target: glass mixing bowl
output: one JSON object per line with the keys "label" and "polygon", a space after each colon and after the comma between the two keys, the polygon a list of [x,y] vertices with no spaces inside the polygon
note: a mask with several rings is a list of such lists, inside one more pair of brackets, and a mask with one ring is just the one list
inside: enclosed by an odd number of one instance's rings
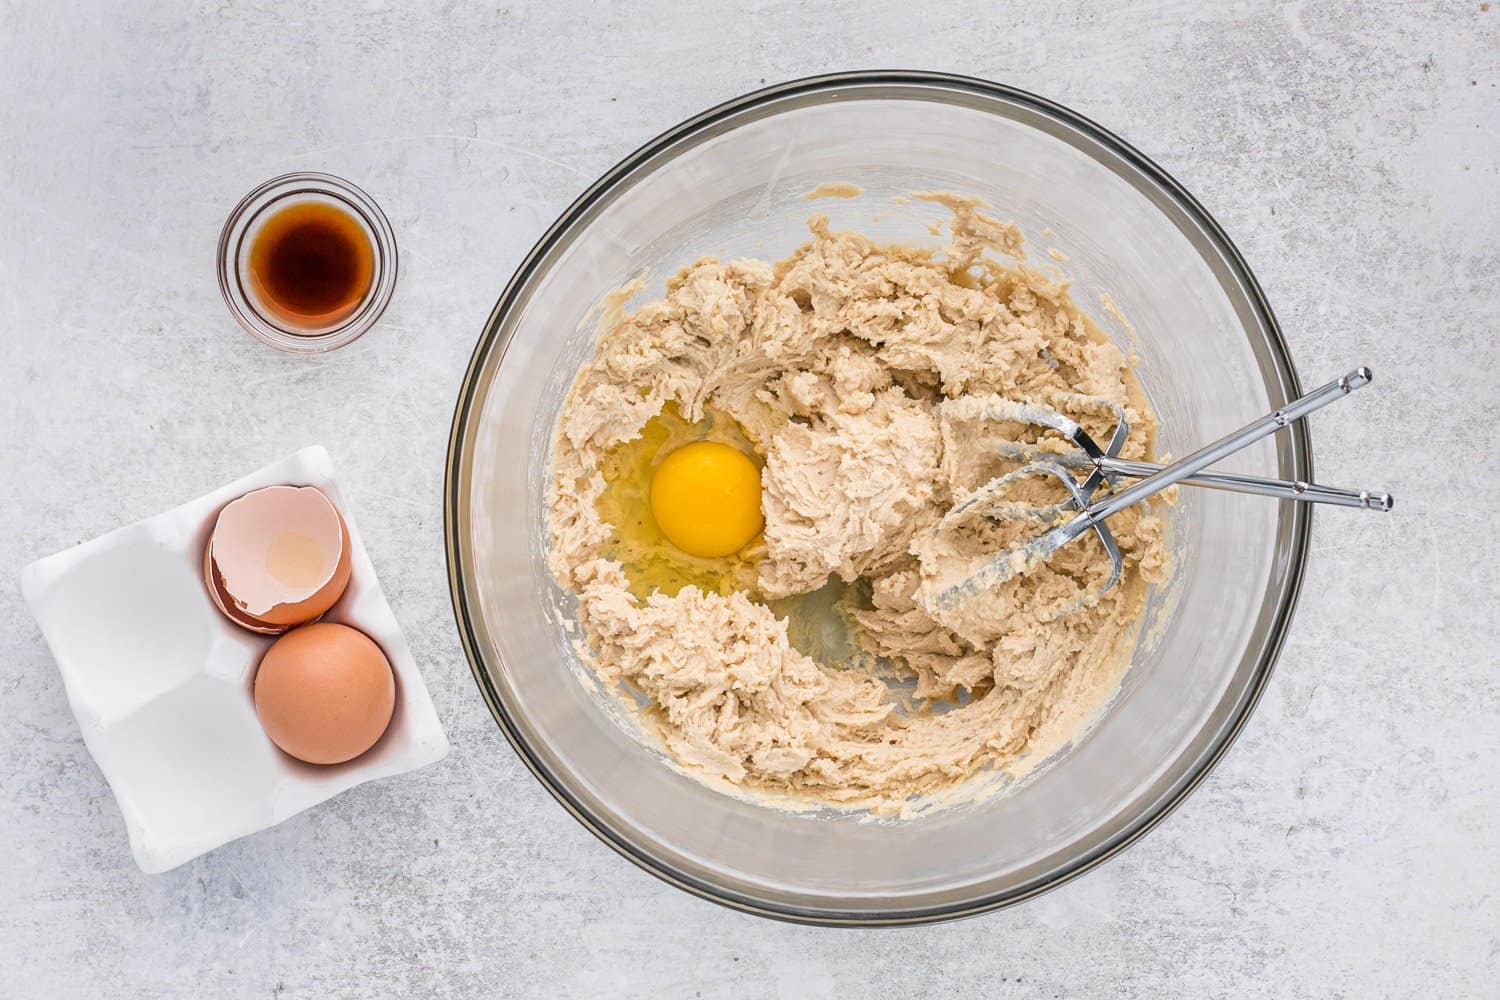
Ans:
{"label": "glass mixing bowl", "polygon": [[[1004,794],[904,821],[778,809],[717,792],[673,769],[621,725],[613,698],[592,688],[571,647],[570,604],[543,564],[544,484],[552,429],[571,376],[592,348],[592,306],[631,276],[650,271],[641,300],[659,296],[665,275],[700,256],[779,258],[807,237],[806,218],[815,209],[877,238],[938,245],[924,225],[945,215],[937,206],[891,201],[911,189],[950,189],[980,196],[1024,229],[1035,261],[1057,246],[1077,301],[1139,360],[1138,373],[1161,418],[1158,450],[1180,456],[1298,395],[1297,377],[1270,309],[1239,253],[1207,213],[1164,172],[1121,140],[1064,107],[994,83],[931,74],[882,72],[820,77],[768,88],[708,111],[648,143],[591,186],[546,233],[506,287],[484,329],[460,390],[449,450],[445,511],[451,590],[461,637],[481,692],[509,740],[540,781],[582,823],[627,858],[688,891],[755,913],[816,923],[901,923],[951,918],[1013,903],[1074,877],[1132,842],[1182,800],[1224,752],[1260,696],[1287,629],[1308,553],[1309,519],[1305,505],[1186,488],[1172,514],[1175,581],[1156,600],[1119,692],[1091,728]],[[1221,465],[1228,471],[1311,479],[1310,444],[1301,424]],[[849,200],[803,201],[801,194],[830,180],[854,183],[864,194]],[[1106,293],[1137,333],[1110,316],[1099,295]]]}

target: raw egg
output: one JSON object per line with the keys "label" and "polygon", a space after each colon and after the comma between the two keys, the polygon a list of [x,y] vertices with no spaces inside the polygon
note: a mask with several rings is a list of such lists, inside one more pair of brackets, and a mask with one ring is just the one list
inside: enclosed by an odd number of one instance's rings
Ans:
{"label": "raw egg", "polygon": [[362,755],[380,739],[393,716],[396,692],[393,671],[381,648],[361,631],[341,624],[321,622],[295,628],[275,641],[261,661],[254,682],[254,700],[262,726],[271,740],[287,754],[312,764],[337,764]]}
{"label": "raw egg", "polygon": [[322,616],[342,596],[351,575],[348,529],[338,511],[322,492],[314,487],[276,486],[251,492],[231,502],[220,512],[205,551],[205,581],[214,604],[234,623],[263,634],[278,634]]}
{"label": "raw egg", "polygon": [[652,476],[650,491],[651,512],[661,532],[674,545],[693,556],[713,558],[734,554],[751,542],[763,527],[760,471],[750,458],[731,445],[705,440],[683,445],[664,457]]}
{"label": "raw egg", "polygon": [[612,529],[601,554],[620,563],[632,593],[643,600],[655,592],[673,596],[689,585],[708,593],[750,592],[754,589],[761,550],[757,539],[728,556],[707,558],[689,554],[666,537],[651,510],[652,485],[659,467],[672,453],[694,442],[713,441],[737,450],[757,464],[755,444],[732,416],[708,407],[698,421],[687,421],[673,402],[666,403],[661,412],[646,422],[638,436],[617,446],[604,456],[599,467],[606,484],[596,503],[600,516]]}

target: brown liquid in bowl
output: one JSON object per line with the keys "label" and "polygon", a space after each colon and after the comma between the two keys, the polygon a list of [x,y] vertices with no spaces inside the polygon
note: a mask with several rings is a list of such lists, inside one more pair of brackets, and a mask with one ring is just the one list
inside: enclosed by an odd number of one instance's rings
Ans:
{"label": "brown liquid in bowl", "polygon": [[374,271],[374,247],[362,226],[349,212],[325,202],[302,202],[277,211],[262,226],[251,244],[248,265],[249,282],[263,306],[290,325],[314,329],[336,324],[355,312],[372,286]]}

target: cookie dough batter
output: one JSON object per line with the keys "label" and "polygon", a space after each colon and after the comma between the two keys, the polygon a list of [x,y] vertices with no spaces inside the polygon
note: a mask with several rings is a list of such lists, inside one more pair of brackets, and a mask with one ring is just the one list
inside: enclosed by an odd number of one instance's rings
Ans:
{"label": "cookie dough batter", "polygon": [[[665,298],[605,320],[595,355],[577,374],[559,419],[549,489],[550,569],[578,598],[583,652],[605,681],[626,685],[645,700],[647,720],[685,768],[737,784],[890,810],[989,768],[1014,768],[1031,752],[1074,735],[1114,690],[1138,628],[1146,584],[1164,578],[1163,522],[1150,508],[1127,510],[1110,521],[1126,562],[1125,580],[1094,607],[1060,618],[1051,613],[1108,568],[1102,551],[1081,540],[1038,568],[953,609],[935,610],[935,591],[1007,543],[1007,527],[982,519],[935,534],[937,520],[971,491],[1009,469],[985,445],[1022,429],[965,418],[964,407],[943,403],[994,395],[1052,405],[1103,435],[1102,415],[1072,406],[1063,392],[1102,397],[1124,406],[1133,429],[1124,456],[1146,458],[1155,423],[1120,351],[1071,302],[1066,283],[1024,265],[1020,231],[979,211],[978,201],[949,194],[918,194],[952,209],[951,242],[941,253],[875,243],[855,233],[830,231],[825,217],[810,219],[811,239],[782,262],[699,260],[669,279]],[[763,535],[722,567],[726,585],[645,590],[620,544],[603,470],[666,409],[687,425],[730,424],[762,462]],[[859,655],[822,663],[792,645],[779,601],[821,590],[831,579],[852,585],[840,603]]]}

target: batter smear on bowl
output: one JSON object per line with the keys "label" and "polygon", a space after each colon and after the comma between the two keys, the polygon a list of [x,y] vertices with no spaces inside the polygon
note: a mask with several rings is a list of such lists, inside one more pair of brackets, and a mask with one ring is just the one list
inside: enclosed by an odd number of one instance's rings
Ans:
{"label": "batter smear on bowl", "polygon": [[[1013,769],[1079,731],[1115,689],[1137,634],[1148,585],[1166,576],[1162,520],[1151,508],[1127,510],[1110,522],[1125,558],[1126,578],[1092,607],[1060,617],[1055,611],[1109,566],[1103,551],[1083,543],[953,609],[932,600],[941,583],[1007,546],[1003,528],[982,518],[936,534],[937,520],[975,489],[1011,469],[989,446],[1027,433],[1015,426],[964,420],[942,402],[990,394],[1057,407],[1094,433],[1102,415],[1068,403],[1074,392],[1122,405],[1132,431],[1122,455],[1147,459],[1156,421],[1122,355],[1070,300],[1067,283],[1024,265],[1020,231],[983,213],[975,199],[931,192],[915,196],[950,208],[952,242],[940,252],[876,243],[812,217],[810,240],[780,262],[699,260],[669,279],[665,297],[631,312],[606,314],[594,357],[578,371],[559,418],[549,481],[549,563],[559,582],[577,595],[583,654],[602,678],[632,691],[668,750],[690,772],[744,786],[891,811],[988,768]],[[843,639],[820,638],[819,609],[839,619]],[[672,454],[700,441],[715,443],[669,462],[665,485],[657,475]],[[745,491],[758,489],[761,518],[746,515]],[[753,469],[717,448],[737,448]]]}

